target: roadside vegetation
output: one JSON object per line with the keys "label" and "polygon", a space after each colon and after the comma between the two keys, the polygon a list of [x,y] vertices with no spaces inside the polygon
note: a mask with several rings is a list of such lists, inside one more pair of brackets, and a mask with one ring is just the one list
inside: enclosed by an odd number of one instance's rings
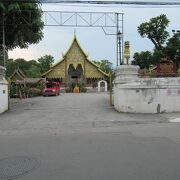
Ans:
{"label": "roadside vegetation", "polygon": [[54,57],[50,55],[45,55],[45,56],[38,58],[40,59],[27,61],[26,60],[21,58],[13,60],[14,59],[8,59],[6,63],[6,67],[7,69],[6,74],[7,78],[11,76],[16,69],[20,69],[24,72],[27,77],[38,78],[36,77],[41,77],[41,73],[42,74],[48,70],[49,70],[50,66],[52,65],[54,61]]}
{"label": "roadside vegetation", "polygon": [[43,36],[43,31],[44,24],[42,20],[42,17],[43,13],[37,0],[34,0],[34,2],[28,3],[16,2],[10,1],[4,2],[0,2],[0,24],[1,32],[3,27],[4,29],[5,44],[3,42],[3,38],[0,38],[0,65],[4,65],[3,58],[3,50],[4,44],[5,46],[6,57],[7,59],[8,50],[12,50],[17,47],[22,48],[28,48],[29,45],[38,43],[42,40]]}
{"label": "roadside vegetation", "polygon": [[141,23],[138,27],[138,31],[141,37],[143,38],[147,38],[154,44],[154,48],[152,51],[148,51],[136,52],[133,57],[134,59],[131,64],[138,65],[139,65],[140,69],[149,68],[163,61],[168,61],[176,64],[177,68],[179,68],[180,66],[180,31],[176,30],[172,30],[171,36],[170,37],[170,32],[167,31],[167,28],[170,22],[166,15],[162,14],[162,15],[152,18],[147,22]]}

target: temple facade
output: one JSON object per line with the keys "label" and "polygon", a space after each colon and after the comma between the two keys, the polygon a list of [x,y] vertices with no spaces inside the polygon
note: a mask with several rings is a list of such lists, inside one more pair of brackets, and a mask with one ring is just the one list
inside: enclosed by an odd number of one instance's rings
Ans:
{"label": "temple facade", "polygon": [[47,79],[47,80],[51,80],[58,81],[60,82],[62,86],[66,86],[67,87],[69,83],[73,82],[75,83],[80,82],[84,83],[86,87],[91,87],[96,86],[97,82],[101,80],[108,80],[109,76],[109,75],[99,69],[99,67],[90,60],[88,59],[88,55],[84,52],[80,45],[80,44],[77,39],[76,35],[75,34],[72,42],[69,48],[60,61],[55,64],[46,72],[41,76]]}

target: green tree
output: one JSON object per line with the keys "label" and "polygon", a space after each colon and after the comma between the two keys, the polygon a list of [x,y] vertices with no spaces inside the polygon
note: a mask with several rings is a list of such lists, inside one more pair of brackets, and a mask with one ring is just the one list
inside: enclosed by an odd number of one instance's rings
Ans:
{"label": "green tree", "polygon": [[[43,25],[42,16],[42,10],[41,10],[39,5],[36,0],[33,1],[35,2],[28,3],[8,1],[6,2],[0,2],[0,27],[2,30],[2,23],[4,19],[5,39],[6,51],[11,50],[17,47],[22,48],[27,48],[30,44],[34,44],[39,42],[43,37],[43,32],[42,32],[44,24]],[[0,40],[0,45],[2,51],[2,46],[3,42],[2,37]]]}
{"label": "green tree", "polygon": [[15,70],[19,68],[26,74],[26,72],[29,68],[30,67],[25,59],[20,58],[15,60],[11,59],[7,60],[6,65],[6,70],[7,68],[6,72],[6,76],[9,77],[10,77]]}
{"label": "green tree", "polygon": [[147,68],[148,69],[152,63],[152,53],[149,51],[143,51],[140,53],[136,52],[133,57],[134,59],[132,62],[133,65],[138,65],[140,68],[141,69]]}
{"label": "green tree", "polygon": [[154,49],[154,51],[152,53],[152,57],[151,61],[152,65],[156,65],[161,62],[163,57],[164,57],[164,54],[162,53],[163,52],[156,49]]}
{"label": "green tree", "polygon": [[176,32],[178,33],[174,33],[172,37],[168,39],[166,46],[164,49],[164,53],[165,53],[169,60],[173,60],[175,63],[180,64],[180,32]]}
{"label": "green tree", "polygon": [[154,44],[156,49],[161,51],[163,49],[163,45],[166,41],[169,35],[169,34],[166,30],[167,26],[168,28],[169,21],[166,15],[162,14],[162,15],[152,18],[151,18],[149,22],[142,23],[138,28],[138,31],[139,33],[143,38],[146,37],[151,40],[153,44]]}
{"label": "green tree", "polygon": [[100,61],[93,61],[94,63],[98,65],[101,70],[108,74],[111,73],[112,75],[113,71],[113,64],[108,60],[102,60]]}
{"label": "green tree", "polygon": [[29,77],[36,78],[41,76],[41,68],[37,66],[32,64],[31,66],[27,71],[28,78]]}
{"label": "green tree", "polygon": [[14,65],[15,69],[19,69],[18,68],[22,70],[26,75],[29,68],[30,68],[30,64],[28,64],[28,63],[25,59],[21,58],[19,58],[14,61]]}
{"label": "green tree", "polygon": [[12,59],[8,59],[6,65],[6,70],[7,68],[6,75],[8,77],[10,77],[13,73],[15,70],[19,68],[20,69],[29,77],[40,77],[41,71],[41,67],[39,63],[37,61],[33,60],[27,61],[24,59],[19,58],[19,59],[14,60]]}
{"label": "green tree", "polygon": [[173,61],[179,66],[180,62],[180,32],[178,31],[173,33],[173,36],[169,38],[169,34],[166,30],[167,27],[169,23],[169,21],[166,15],[161,15],[150,19],[150,21],[148,22],[143,23],[138,27],[138,31],[141,36],[149,38],[153,43],[155,47],[152,53],[148,51],[134,54],[134,60],[132,63],[140,66],[140,68],[147,68],[151,65],[155,65],[161,62],[163,58]]}
{"label": "green tree", "polygon": [[38,59],[39,64],[40,62],[41,69],[41,73],[43,73],[49,70],[51,65],[52,65],[54,61],[54,57],[50,55],[46,55]]}

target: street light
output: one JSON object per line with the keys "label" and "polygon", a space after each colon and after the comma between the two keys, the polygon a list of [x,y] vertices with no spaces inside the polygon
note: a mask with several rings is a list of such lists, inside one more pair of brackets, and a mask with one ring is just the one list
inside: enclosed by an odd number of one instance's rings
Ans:
{"label": "street light", "polygon": [[121,56],[121,36],[122,34],[119,30],[117,33],[118,44],[119,50],[119,62],[121,66],[123,64]]}

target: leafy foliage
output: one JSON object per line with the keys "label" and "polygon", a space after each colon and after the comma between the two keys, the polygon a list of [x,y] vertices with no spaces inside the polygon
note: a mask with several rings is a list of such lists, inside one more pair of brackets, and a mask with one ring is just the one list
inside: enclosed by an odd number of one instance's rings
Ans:
{"label": "leafy foliage", "polygon": [[99,66],[100,69],[104,72],[108,74],[111,73],[113,73],[113,64],[108,60],[103,60],[99,61],[94,61],[92,62]]}
{"label": "leafy foliage", "polygon": [[37,78],[35,77],[40,77],[41,75],[41,68],[40,67],[35,65],[31,65],[31,66],[27,71],[27,72],[28,77]]}
{"label": "leafy foliage", "polygon": [[50,55],[46,55],[38,59],[39,64],[40,62],[41,69],[41,73],[43,73],[49,70],[50,67],[54,61],[54,57]]}
{"label": "leafy foliage", "polygon": [[164,47],[164,52],[168,58],[168,59],[173,60],[174,60],[175,63],[180,64],[180,32],[176,32],[178,33],[174,33],[172,37],[168,39],[168,41],[165,48]]}
{"label": "leafy foliage", "polygon": [[7,60],[6,65],[6,69],[7,69],[6,73],[7,77],[10,77],[13,72],[17,69],[19,68],[24,72],[26,73],[26,71],[28,68],[28,63],[23,59],[19,59],[21,58],[15,60],[15,61],[12,59]]}
{"label": "leafy foliage", "polygon": [[151,18],[149,22],[142,23],[138,28],[138,31],[140,35],[144,38],[145,37],[149,38],[155,46],[155,47],[157,50],[161,50],[162,48],[162,46],[166,41],[169,35],[169,34],[166,30],[167,27],[169,23],[169,21],[166,16],[167,15],[162,14],[162,15],[152,18]]}
{"label": "leafy foliage", "polygon": [[152,55],[150,51],[141,51],[143,52],[139,53],[136,52],[133,57],[134,59],[132,62],[132,64],[137,65],[139,65],[140,69],[147,68],[149,68],[152,62]]}
{"label": "leafy foliage", "polygon": [[[0,21],[1,23],[4,18],[5,24],[5,42],[7,49],[13,49],[17,47],[24,48],[26,48],[31,44],[37,43],[42,39],[43,35],[42,30],[44,25],[42,19],[41,21],[42,13],[42,12],[36,0],[33,1],[35,2],[28,3],[16,2],[10,1],[12,2],[0,2]],[[0,40],[0,45],[2,45],[2,40]]]}
{"label": "leafy foliage", "polygon": [[[37,61],[33,60],[27,61],[24,59],[20,59],[20,58],[15,60],[11,59],[8,59],[6,65],[7,70],[6,72],[6,76],[9,77],[12,75],[15,70],[19,68],[20,69],[28,76],[26,77],[30,77],[34,78],[39,77],[41,76],[42,68],[42,64],[40,64],[45,62],[41,62],[41,63]],[[44,57],[50,57],[52,63],[52,59],[54,62],[54,58],[50,55],[46,55],[43,57],[38,59],[44,59]],[[49,58],[48,61],[49,63]],[[48,68],[47,70],[49,70]],[[45,59],[46,61],[46,58]]]}
{"label": "leafy foliage", "polygon": [[138,31],[141,36],[149,38],[153,43],[155,47],[152,53],[148,51],[144,52],[136,53],[134,55],[134,60],[132,63],[140,66],[141,69],[150,67],[151,65],[155,65],[161,62],[161,60],[165,58],[165,59],[169,60],[174,61],[177,65],[180,64],[180,32],[174,32],[173,36],[169,38],[169,34],[166,30],[167,27],[169,23],[169,21],[166,16],[167,15],[161,15],[150,19],[150,21],[148,22],[143,23],[138,27]]}

